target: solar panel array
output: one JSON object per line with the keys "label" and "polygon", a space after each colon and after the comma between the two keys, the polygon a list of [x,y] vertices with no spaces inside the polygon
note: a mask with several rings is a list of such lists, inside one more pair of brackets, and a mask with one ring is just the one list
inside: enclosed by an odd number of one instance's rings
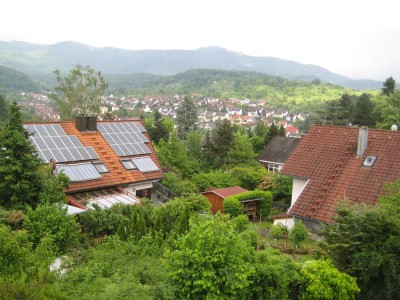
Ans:
{"label": "solar panel array", "polygon": [[137,158],[133,158],[132,161],[136,166],[139,170],[141,172],[150,172],[159,170],[159,169],[156,164],[152,161],[150,157],[141,157]]}
{"label": "solar panel array", "polygon": [[25,125],[26,129],[34,134],[30,138],[37,150],[40,158],[47,163],[52,159],[58,163],[63,162],[79,161],[84,160],[98,159],[99,157],[93,148],[94,147],[84,147],[76,136],[67,135],[63,129],[59,124],[43,124],[39,125]]}
{"label": "solar panel array", "polygon": [[58,173],[59,172],[64,172],[69,178],[71,182],[78,182],[102,178],[101,176],[96,169],[92,164],[93,163],[81,163],[79,164],[69,164],[61,165],[57,166]]}
{"label": "solar panel array", "polygon": [[147,140],[143,133],[147,131],[144,128],[140,123],[134,122],[119,122],[117,123],[98,123],[97,128],[107,142],[118,156],[125,156],[147,154],[151,153],[150,149],[144,144],[149,141]]}

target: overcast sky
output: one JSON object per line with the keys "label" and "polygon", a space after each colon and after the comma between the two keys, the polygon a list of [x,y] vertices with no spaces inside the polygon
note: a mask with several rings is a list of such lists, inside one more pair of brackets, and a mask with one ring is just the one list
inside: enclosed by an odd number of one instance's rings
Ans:
{"label": "overcast sky", "polygon": [[270,56],[320,66],[340,74],[353,78],[373,79],[383,81],[391,75],[400,83],[400,0],[394,0],[268,0],[72,0],[3,0],[0,22],[0,41],[24,41],[41,44],[51,44],[63,41],[74,41],[97,47],[113,47],[136,50],[141,49],[197,49],[201,47],[216,46],[254,56]]}

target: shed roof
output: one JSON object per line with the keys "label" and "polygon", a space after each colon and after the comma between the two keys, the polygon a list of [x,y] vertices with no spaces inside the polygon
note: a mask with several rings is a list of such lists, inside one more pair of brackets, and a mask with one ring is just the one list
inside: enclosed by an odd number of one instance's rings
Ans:
{"label": "shed roof", "polygon": [[213,189],[202,193],[202,194],[206,194],[211,193],[215,194],[225,199],[226,198],[233,195],[245,192],[247,192],[247,190],[240,187],[241,186],[236,186],[234,187],[230,187],[217,189]]}

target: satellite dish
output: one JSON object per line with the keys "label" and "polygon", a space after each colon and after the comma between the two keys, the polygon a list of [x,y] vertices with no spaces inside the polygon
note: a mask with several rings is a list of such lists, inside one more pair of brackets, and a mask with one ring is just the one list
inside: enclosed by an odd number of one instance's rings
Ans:
{"label": "satellite dish", "polygon": [[395,124],[394,123],[391,127],[392,132],[393,131],[397,131],[398,129],[397,125]]}

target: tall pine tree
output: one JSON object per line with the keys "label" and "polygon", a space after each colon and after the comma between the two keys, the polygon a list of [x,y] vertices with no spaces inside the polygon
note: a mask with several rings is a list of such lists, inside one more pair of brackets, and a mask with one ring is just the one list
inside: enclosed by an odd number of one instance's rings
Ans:
{"label": "tall pine tree", "polygon": [[234,130],[229,120],[225,119],[218,125],[214,132],[213,137],[213,147],[215,160],[218,168],[224,165],[226,161],[228,153],[231,149],[233,145],[234,141]]}
{"label": "tall pine tree", "polygon": [[32,154],[36,151],[28,139],[29,135],[28,131],[23,126],[22,119],[18,105],[14,102],[10,107],[10,111],[9,116],[4,128],[0,131],[0,205],[9,208],[18,208],[23,209],[28,205],[34,207],[39,203],[39,195],[41,191],[41,180],[38,170],[41,163],[37,156]]}
{"label": "tall pine tree", "polygon": [[177,109],[176,120],[178,135],[181,139],[185,139],[188,132],[197,128],[197,108],[195,103],[191,97],[185,96],[182,102],[182,106]]}

